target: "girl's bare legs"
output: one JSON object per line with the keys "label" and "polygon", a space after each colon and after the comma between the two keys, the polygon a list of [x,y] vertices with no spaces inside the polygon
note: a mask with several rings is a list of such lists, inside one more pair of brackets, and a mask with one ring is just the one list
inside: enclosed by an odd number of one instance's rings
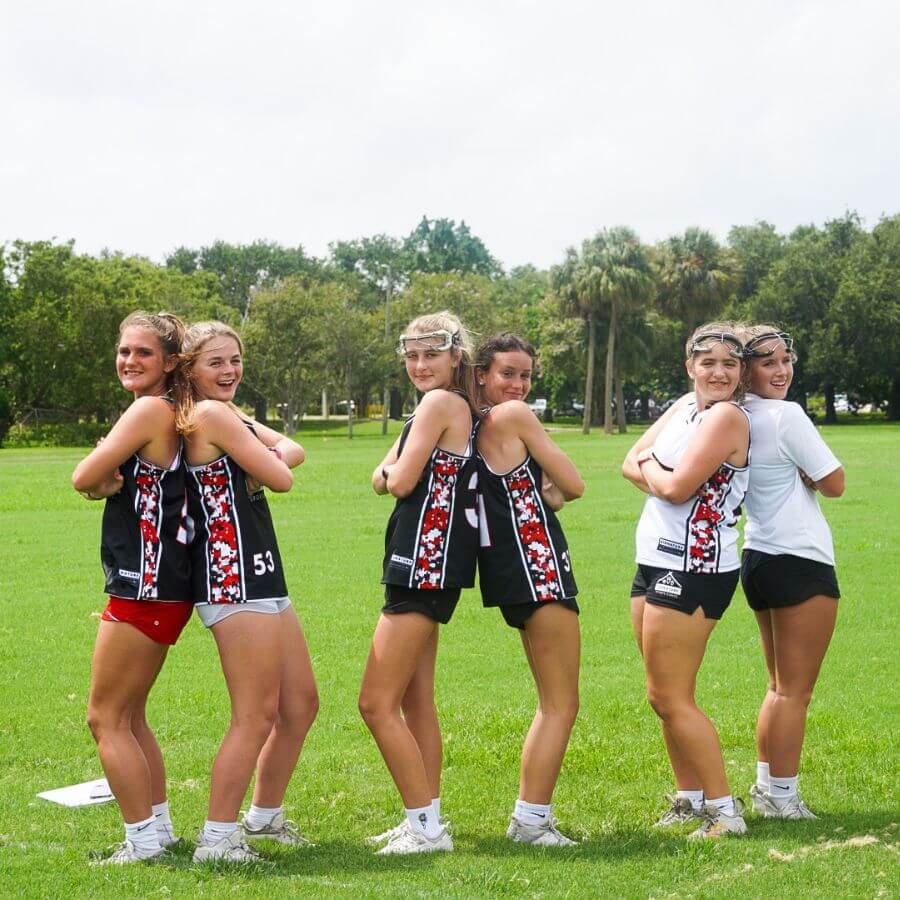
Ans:
{"label": "girl's bare legs", "polygon": [[273,808],[282,806],[287,787],[296,765],[306,736],[317,714],[319,701],[309,652],[301,626],[293,607],[289,607],[277,615],[281,629],[281,670],[279,682],[277,714],[274,725],[258,757],[255,785],[252,802],[256,807]]}
{"label": "girl's bare legs", "polygon": [[423,760],[432,798],[439,798],[442,766],[442,739],[434,697],[434,682],[439,629],[435,628],[431,637],[425,647],[401,702],[401,708],[406,725],[417,743]]}
{"label": "girl's bare legs", "polygon": [[433,796],[422,752],[401,713],[401,703],[425,654],[434,643],[438,624],[423,614],[411,612],[400,614],[382,614],[376,627],[359,697],[359,709],[378,746],[407,809],[417,809],[430,806]]}
{"label": "girl's bare legs", "polygon": [[766,747],[771,777],[794,777],[798,773],[805,731],[807,711],[821,666],[835,627],[838,602],[833,598],[818,594],[799,605],[771,610],[776,676],[775,692],[768,719],[766,734]]}
{"label": "girl's bare legs", "polygon": [[756,729],[757,761],[764,763],[769,763],[768,748],[768,735],[772,710],[775,701],[776,689],[776,676],[774,638],[771,610],[755,611],[760,635],[760,640],[766,664],[768,680],[766,693],[758,714]]}
{"label": "girl's bare legs", "polygon": [[521,635],[523,644],[538,692],[538,706],[523,747],[520,770],[519,799],[536,804],[550,804],[579,707],[578,685],[580,658],[580,633],[577,613],[557,604],[549,604],[528,617]]}
{"label": "girl's bare legs", "polygon": [[668,727],[673,739],[684,756],[690,759],[706,798],[718,798],[730,794],[718,737],[713,725],[697,706],[694,697],[696,678],[709,637],[717,621],[706,618],[700,606],[691,617],[679,611],[645,603],[642,637],[649,703]]}
{"label": "girl's bare legs", "polygon": [[[676,790],[701,792],[700,779],[689,757],[682,753],[670,729],[665,720],[660,719],[661,728],[667,753],[673,770]],[[644,610],[648,607],[643,596],[631,597],[631,614],[633,627],[639,650],[643,654],[643,624]]]}
{"label": "girl's bare legs", "polygon": [[103,769],[126,823],[140,822],[152,816],[152,803],[165,800],[165,774],[158,745],[144,718],[146,699],[166,657],[168,646],[154,641],[128,623],[101,621],[94,650],[87,716],[88,724],[96,742]]}
{"label": "girl's bare legs", "polygon": [[242,611],[230,616],[212,627],[231,701],[231,721],[213,765],[208,820],[227,823],[236,821],[261,750],[268,739],[278,716],[279,688],[283,672],[282,645],[282,616]]}

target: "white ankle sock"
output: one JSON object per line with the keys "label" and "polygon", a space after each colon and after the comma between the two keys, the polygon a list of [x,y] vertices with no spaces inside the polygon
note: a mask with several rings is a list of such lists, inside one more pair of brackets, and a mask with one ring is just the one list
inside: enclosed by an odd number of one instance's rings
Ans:
{"label": "white ankle sock", "polygon": [[134,845],[136,853],[140,856],[150,856],[160,851],[161,846],[155,824],[155,818],[152,816],[147,819],[134,823],[125,823],[125,838]]}
{"label": "white ankle sock", "polygon": [[734,800],[732,795],[726,795],[719,798],[707,798],[704,803],[708,806],[713,806],[726,815],[733,816],[736,814],[736,810]]}
{"label": "white ankle sock", "polygon": [[437,797],[432,799],[432,808],[436,817],[440,820],[440,808],[441,802],[439,797]]}
{"label": "white ankle sock", "polygon": [[756,778],[756,783],[757,787],[765,791],[769,791],[770,779],[769,763],[765,762],[757,761],[756,768],[757,773]]}
{"label": "white ankle sock", "polygon": [[203,842],[207,844],[214,844],[238,830],[239,826],[237,822],[219,822],[208,819],[205,823],[202,834]]}
{"label": "white ankle sock", "polygon": [[514,815],[522,824],[531,825],[545,825],[549,823],[551,811],[551,806],[549,805],[531,803],[523,800],[517,799],[514,808]]}
{"label": "white ankle sock", "polygon": [[157,832],[161,843],[171,843],[175,842],[174,826],[170,815],[169,806],[167,800],[160,803],[152,805],[152,810],[154,817]]}
{"label": "white ankle sock", "polygon": [[252,804],[245,816],[244,821],[251,829],[257,830],[270,824],[278,815],[283,813],[283,807],[269,808],[258,807]]}
{"label": "white ankle sock", "polygon": [[695,812],[700,812],[704,804],[704,798],[703,791],[685,790],[676,790],[676,797],[688,799],[691,803],[692,807]]}
{"label": "white ankle sock", "polygon": [[437,816],[434,811],[433,805],[429,804],[428,806],[421,808],[404,809],[411,828],[416,832],[422,834],[431,839],[436,838],[441,832],[441,827]]}
{"label": "white ankle sock", "polygon": [[783,800],[795,796],[798,791],[798,775],[790,777],[784,777],[770,776],[770,786],[767,792],[777,800]]}

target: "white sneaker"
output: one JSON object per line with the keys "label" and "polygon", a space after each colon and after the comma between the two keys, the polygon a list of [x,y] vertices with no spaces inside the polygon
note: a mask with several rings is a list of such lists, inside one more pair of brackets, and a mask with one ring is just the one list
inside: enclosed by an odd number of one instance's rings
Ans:
{"label": "white sneaker", "polygon": [[297,847],[314,847],[313,843],[300,833],[296,825],[292,820],[286,819],[283,813],[279,813],[267,824],[258,829],[253,829],[246,823],[246,815],[241,824],[246,839],[270,839],[282,844]]}
{"label": "white sneaker", "polygon": [[767,818],[773,818],[789,820],[814,820],[818,818],[805,804],[798,793],[786,798],[775,797],[771,793],[757,789],[755,785],[750,791],[753,798],[753,809]]}
{"label": "white sneaker", "polygon": [[227,836],[214,843],[207,843],[204,839],[202,831],[198,837],[197,845],[193,855],[193,863],[211,861],[242,862],[252,862],[260,859],[259,853],[246,843],[241,828],[237,828]]}
{"label": "white sneaker", "polygon": [[181,839],[176,836],[173,830],[167,827],[162,829],[158,827],[157,830],[159,841],[163,848],[170,848],[179,844]]}
{"label": "white sneaker", "polygon": [[669,808],[663,812],[659,819],[655,822],[653,827],[668,827],[682,824],[703,818],[700,812],[695,811],[691,802],[688,798],[666,793],[665,798],[670,804]]}
{"label": "white sneaker", "polygon": [[432,840],[420,832],[413,831],[409,826],[392,838],[386,846],[377,851],[375,855],[411,854],[441,851],[450,851],[454,850],[451,836],[445,828]]}
{"label": "white sneaker", "polygon": [[765,789],[755,783],[749,787],[749,795],[751,799],[751,805],[753,812],[764,816],[769,805],[765,799]]}
{"label": "white sneaker", "polygon": [[740,799],[734,798],[735,813],[731,815],[726,814],[715,807],[707,804],[703,809],[703,823],[687,836],[691,839],[698,839],[717,838],[728,834],[741,835],[746,834],[747,830],[743,816],[744,806]]}
{"label": "white sneaker", "polygon": [[506,837],[516,842],[529,844],[537,846],[575,846],[578,842],[571,839],[560,832],[557,827],[557,820],[552,816],[548,817],[548,821],[538,825],[531,825],[523,823],[512,815]]}
{"label": "white sneaker", "polygon": [[128,839],[113,848],[110,854],[102,858],[91,860],[90,864],[95,866],[122,865],[159,859],[166,854],[164,848],[149,855],[143,855],[139,854],[134,844]]}
{"label": "white sneaker", "polygon": [[409,826],[408,819],[405,818],[397,825],[380,834],[368,837],[365,841],[369,846],[375,846],[387,843],[406,830]]}

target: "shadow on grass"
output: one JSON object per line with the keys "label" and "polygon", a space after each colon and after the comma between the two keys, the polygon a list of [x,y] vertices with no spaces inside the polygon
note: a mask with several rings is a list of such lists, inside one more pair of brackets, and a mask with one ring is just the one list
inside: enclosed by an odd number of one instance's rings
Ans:
{"label": "shadow on grass", "polygon": [[203,872],[213,876],[238,874],[249,881],[261,878],[306,876],[311,877],[349,875],[400,870],[414,871],[432,866],[437,854],[422,854],[402,856],[376,856],[374,849],[359,843],[339,841],[326,841],[309,848],[290,848],[267,842],[254,842],[254,846],[261,854],[261,861],[241,864],[218,862],[210,862],[194,865],[192,861],[193,845],[175,848],[166,859],[155,865],[175,870]]}
{"label": "shadow on grass", "polygon": [[[260,842],[256,844],[262,855],[261,861],[246,864],[206,863],[195,867],[192,862],[193,845],[184,844],[174,849],[169,858],[157,865],[179,871],[193,871],[206,877],[235,876],[252,881],[266,878],[334,878],[383,872],[422,871],[432,867],[443,854],[423,854],[403,856],[376,856],[373,849],[356,842],[327,841],[310,848],[296,849]],[[648,829],[621,829],[608,831],[589,837],[576,846],[568,848],[540,848],[514,843],[500,835],[484,836],[460,832],[455,835],[456,853],[500,860],[547,858],[602,863],[669,858],[684,853],[690,828],[658,832]],[[893,843],[900,834],[900,810],[878,810],[867,813],[826,814],[814,821],[787,822],[748,816],[748,837],[740,843],[765,850],[773,848],[791,851],[802,846],[812,846],[829,841],[842,841],[865,835],[875,835],[883,843]],[[699,848],[708,843],[690,844]]]}

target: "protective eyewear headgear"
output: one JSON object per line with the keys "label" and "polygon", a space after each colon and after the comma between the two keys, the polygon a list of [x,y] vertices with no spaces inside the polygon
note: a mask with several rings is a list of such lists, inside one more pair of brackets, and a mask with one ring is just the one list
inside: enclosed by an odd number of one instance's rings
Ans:
{"label": "protective eyewear headgear", "polygon": [[787,332],[771,331],[757,336],[748,341],[745,347],[745,352],[748,357],[767,357],[773,355],[780,341],[785,345],[786,351],[793,354],[794,339]]}
{"label": "protective eyewear headgear", "polygon": [[431,350],[442,351],[461,346],[459,332],[453,333],[445,329],[441,329],[431,332],[413,335],[400,335],[398,353],[403,356],[409,350]]}
{"label": "protective eyewear headgear", "polygon": [[711,352],[716,344],[724,344],[728,349],[729,355],[739,359],[744,359],[744,346],[740,339],[735,334],[728,332],[705,332],[698,335],[693,339],[690,349],[691,354]]}

